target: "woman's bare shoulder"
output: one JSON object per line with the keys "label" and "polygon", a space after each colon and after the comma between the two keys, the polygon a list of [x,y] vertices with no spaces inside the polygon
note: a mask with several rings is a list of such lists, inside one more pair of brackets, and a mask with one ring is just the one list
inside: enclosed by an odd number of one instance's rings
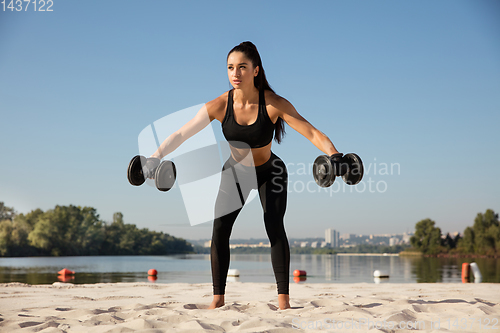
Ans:
{"label": "woman's bare shoulder", "polygon": [[266,90],[265,93],[266,106],[275,109],[280,112],[286,112],[291,108],[293,108],[292,104],[286,99],[283,97],[269,90]]}
{"label": "woman's bare shoulder", "polygon": [[212,117],[222,122],[222,121],[224,117],[227,104],[228,95],[229,91],[226,91],[221,95],[205,104],[207,109],[208,114]]}

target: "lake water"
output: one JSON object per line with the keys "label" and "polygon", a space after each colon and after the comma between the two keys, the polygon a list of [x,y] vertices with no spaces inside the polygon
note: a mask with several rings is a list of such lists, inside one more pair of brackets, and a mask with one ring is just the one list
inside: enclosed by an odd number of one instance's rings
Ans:
{"label": "lake water", "polygon": [[[177,255],[175,256],[114,256],[60,257],[0,258],[0,283],[15,282],[34,284],[50,284],[59,280],[56,272],[64,268],[76,271],[74,278],[64,281],[73,283],[148,282],[148,269],[155,268],[158,272],[156,283],[176,282],[199,283],[211,283],[210,255]],[[413,283],[428,282],[461,283],[461,270],[462,262],[477,262],[483,277],[483,282],[500,283],[500,259],[480,258],[435,258],[384,256],[323,255],[291,255],[291,274],[296,269],[307,271],[307,279],[301,283],[357,283],[361,282],[376,283]],[[271,264],[270,255],[244,254],[232,255],[230,268],[240,270],[240,282],[275,282]],[[375,281],[372,274],[376,270],[389,272],[390,278]]]}

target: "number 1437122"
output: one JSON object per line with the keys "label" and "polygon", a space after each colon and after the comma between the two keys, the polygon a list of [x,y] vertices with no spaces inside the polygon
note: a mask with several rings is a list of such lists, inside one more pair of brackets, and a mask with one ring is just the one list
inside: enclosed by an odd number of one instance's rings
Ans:
{"label": "number 1437122", "polygon": [[0,3],[2,6],[3,11],[32,11],[45,12],[43,11],[51,12],[53,11],[52,6],[53,8],[53,1],[51,0],[2,0]]}

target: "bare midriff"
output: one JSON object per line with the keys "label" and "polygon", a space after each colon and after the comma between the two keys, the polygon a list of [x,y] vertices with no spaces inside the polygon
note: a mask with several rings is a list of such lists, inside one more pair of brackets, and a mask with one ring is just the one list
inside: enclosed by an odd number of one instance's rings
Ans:
{"label": "bare midriff", "polygon": [[[245,149],[236,148],[230,145],[231,153],[232,157],[235,161],[247,166],[258,166],[263,164],[268,161],[271,156],[271,151],[272,141],[268,145],[259,148]],[[252,155],[248,156],[250,150]]]}

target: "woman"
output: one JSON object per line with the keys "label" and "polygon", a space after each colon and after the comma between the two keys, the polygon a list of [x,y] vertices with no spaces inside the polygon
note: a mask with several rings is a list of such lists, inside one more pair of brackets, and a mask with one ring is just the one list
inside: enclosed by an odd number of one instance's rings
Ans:
{"label": "woman", "polygon": [[260,56],[254,44],[250,42],[244,42],[232,48],[227,57],[227,72],[233,89],[206,104],[193,119],[166,139],[152,156],[155,166],[165,156],[177,148],[180,144],[203,128],[215,119],[221,122],[224,135],[230,144],[231,156],[224,165],[219,192],[216,203],[211,248],[211,258],[214,298],[208,309],[213,309],[224,305],[225,286],[229,264],[229,239],[234,222],[241,209],[231,209],[229,202],[239,198],[242,207],[247,198],[250,190],[247,186],[241,186],[242,182],[236,175],[234,168],[237,164],[255,171],[257,187],[263,208],[265,226],[271,245],[272,264],[277,284],[279,309],[289,309],[289,280],[290,258],[289,246],[283,220],[286,207],[287,191],[287,173],[285,165],[282,160],[271,152],[273,134],[276,142],[280,143],[284,133],[284,122],[304,136],[327,155],[340,154],[326,135],[315,128],[303,118],[287,100],[274,93],[267,81]]}

